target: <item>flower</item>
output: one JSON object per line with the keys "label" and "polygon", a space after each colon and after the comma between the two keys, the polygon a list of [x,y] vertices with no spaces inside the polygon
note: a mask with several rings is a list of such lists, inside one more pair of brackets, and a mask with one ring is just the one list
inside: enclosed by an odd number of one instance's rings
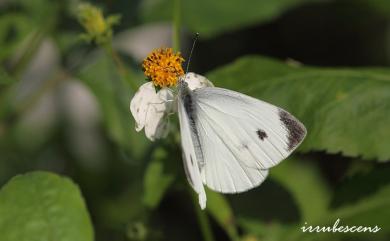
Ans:
{"label": "flower", "polygon": [[[188,73],[184,75],[184,72],[181,65],[184,60],[179,53],[174,53],[170,48],[164,49],[160,48],[152,52],[143,62],[143,66],[145,73],[151,80],[140,87],[130,102],[130,110],[135,120],[136,124],[135,130],[139,132],[144,128],[146,137],[152,141],[160,138],[164,138],[169,132],[169,115],[177,112],[177,99],[172,89],[168,88],[176,85],[178,78],[183,78],[188,83],[188,87],[192,90],[214,85],[208,79],[200,75],[193,73]],[[161,88],[157,92],[155,86]]]}
{"label": "flower", "polygon": [[170,48],[161,48],[155,50],[151,53],[148,56],[143,62],[142,66],[144,70],[145,75],[151,79],[155,86],[158,86],[162,88],[167,87],[175,86],[179,77],[183,75],[184,71],[182,67],[184,60],[179,53],[173,53],[173,50]]}
{"label": "flower", "polygon": [[80,3],[77,8],[76,14],[79,22],[84,28],[87,34],[83,34],[82,37],[89,42],[94,40],[98,44],[102,44],[106,43],[110,41],[112,37],[112,26],[118,23],[120,19],[120,15],[111,15],[106,18],[103,17],[102,11],[98,8],[88,3]]}
{"label": "flower", "polygon": [[[130,110],[136,122],[136,131],[141,131],[144,127],[146,137],[152,141],[166,137],[169,131],[169,115],[177,112],[177,106],[176,97],[171,89],[165,87],[156,92],[156,90],[152,82],[147,82],[141,86],[132,99],[130,103]],[[188,87],[192,90],[209,86],[213,86],[213,84],[206,78],[200,75],[193,73],[188,73],[185,80],[188,84]],[[196,76],[196,78],[188,78],[192,76]]]}
{"label": "flower", "polygon": [[156,93],[155,89],[152,82],[147,82],[141,86],[132,99],[130,103],[130,110],[136,122],[136,131],[140,131],[145,127],[145,134],[152,142],[156,139],[162,138],[167,135],[169,130],[169,126],[168,115],[174,112],[174,108],[175,104],[172,90],[166,88],[162,89]]}

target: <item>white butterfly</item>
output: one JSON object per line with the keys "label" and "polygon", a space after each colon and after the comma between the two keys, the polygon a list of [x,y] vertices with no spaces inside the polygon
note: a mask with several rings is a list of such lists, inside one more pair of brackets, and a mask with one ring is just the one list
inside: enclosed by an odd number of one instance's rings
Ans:
{"label": "white butterfly", "polygon": [[179,116],[184,165],[188,181],[199,196],[199,204],[203,210],[206,206],[206,196],[203,184],[215,191],[223,193],[239,193],[255,187],[261,184],[268,174],[268,169],[276,165],[291,154],[303,140],[306,134],[306,130],[303,124],[285,110],[262,101],[234,91],[215,87],[207,87],[191,90],[188,83],[199,82],[197,78],[205,78],[193,73],[188,73],[179,79],[178,88],[178,110]]}

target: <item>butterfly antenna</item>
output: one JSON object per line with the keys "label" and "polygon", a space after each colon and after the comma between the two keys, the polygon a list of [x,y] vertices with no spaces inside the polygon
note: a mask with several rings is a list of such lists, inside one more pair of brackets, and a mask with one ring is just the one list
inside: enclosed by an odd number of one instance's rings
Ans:
{"label": "butterfly antenna", "polygon": [[189,56],[186,68],[186,75],[188,72],[190,63],[193,51],[197,40],[198,40],[199,34],[200,33],[196,33],[194,38],[191,50]]}

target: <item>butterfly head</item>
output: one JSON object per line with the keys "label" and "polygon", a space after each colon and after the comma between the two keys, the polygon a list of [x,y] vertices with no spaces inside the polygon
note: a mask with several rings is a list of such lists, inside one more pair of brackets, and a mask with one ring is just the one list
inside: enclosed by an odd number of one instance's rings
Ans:
{"label": "butterfly head", "polygon": [[179,93],[187,93],[189,89],[189,85],[187,81],[186,82],[186,77],[188,80],[189,74],[190,73],[187,73],[185,74],[180,77],[179,78],[178,82],[177,87]]}

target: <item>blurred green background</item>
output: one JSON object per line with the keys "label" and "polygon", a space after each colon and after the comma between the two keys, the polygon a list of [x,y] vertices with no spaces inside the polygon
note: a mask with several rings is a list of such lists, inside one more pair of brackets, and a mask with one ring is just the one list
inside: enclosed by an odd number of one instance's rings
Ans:
{"label": "blurred green background", "polygon": [[[182,240],[285,241],[390,240],[390,66],[390,0],[198,0],[102,0],[83,5],[78,1],[29,0],[0,0],[0,166],[0,241],[68,241]],[[271,170],[269,178],[259,187],[240,195],[221,195],[208,190],[207,210],[201,212],[184,175],[177,124],[167,138],[156,142],[148,141],[143,132],[137,133],[129,108],[129,102],[137,88],[145,81],[140,63],[153,48],[181,45],[180,49],[186,59],[196,31],[201,34],[191,61],[190,70],[208,77],[215,85],[242,92],[282,107],[298,117],[308,128],[308,136],[294,155]],[[376,233],[302,233],[301,226],[332,226],[338,218],[341,226],[378,226],[382,229]]]}

